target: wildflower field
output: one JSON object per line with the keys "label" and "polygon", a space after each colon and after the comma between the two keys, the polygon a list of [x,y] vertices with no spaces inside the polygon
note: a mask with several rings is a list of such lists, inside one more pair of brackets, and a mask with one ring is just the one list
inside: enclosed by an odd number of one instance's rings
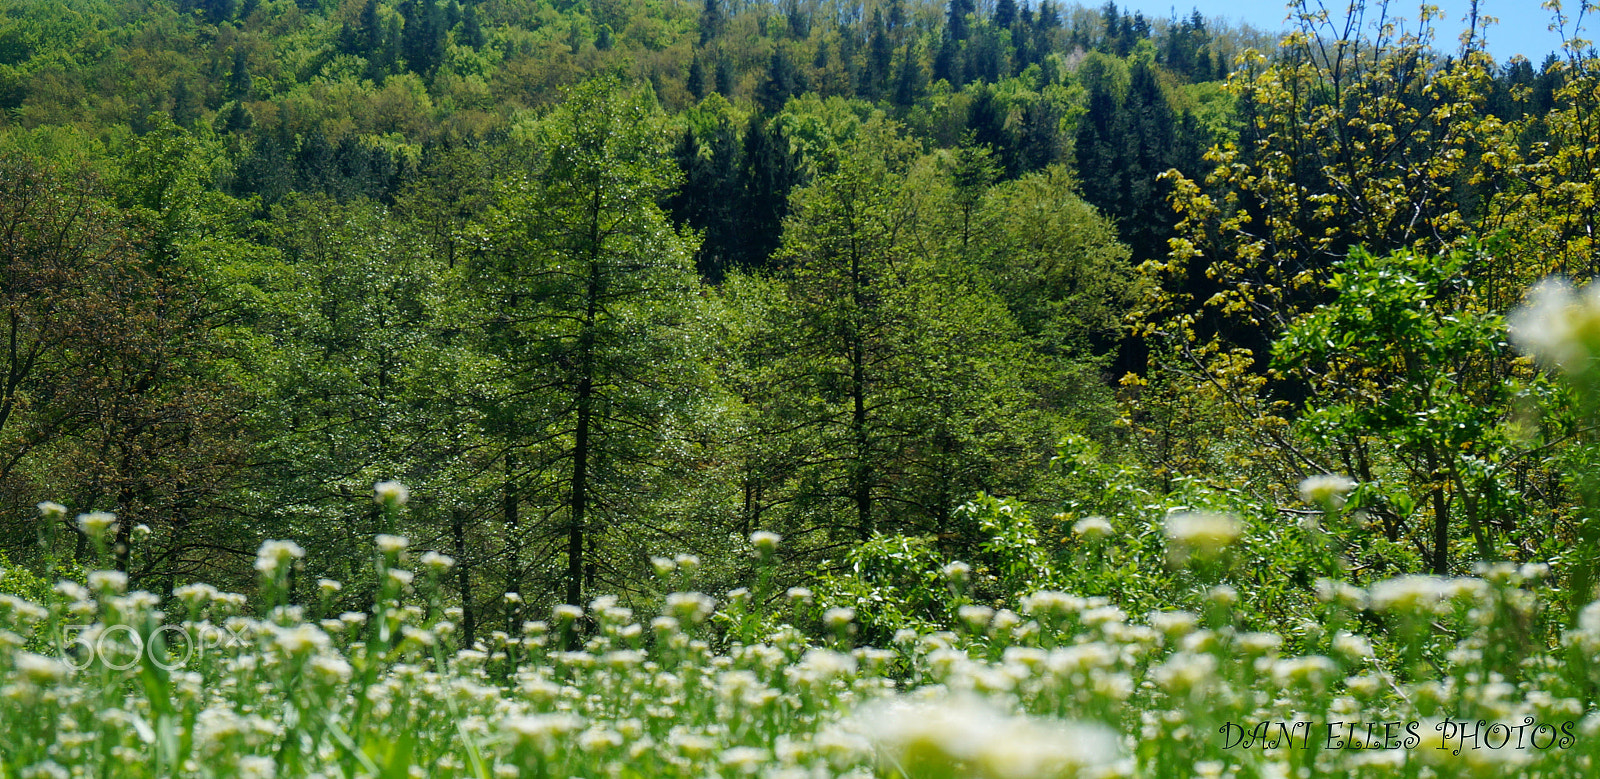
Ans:
{"label": "wildflower field", "polygon": [[[178,588],[172,615],[148,592],[127,592],[123,573],[91,571],[86,586],[64,580],[32,601],[0,595],[0,777],[251,777],[774,776],[1043,777],[1590,776],[1600,751],[1600,717],[1587,706],[1600,679],[1600,603],[1587,606],[1554,645],[1539,645],[1534,628],[1553,618],[1544,565],[1481,565],[1475,578],[1405,576],[1360,587],[1325,577],[1290,635],[1244,628],[1241,601],[1252,596],[1222,582],[1197,590],[1197,609],[1130,614],[1110,599],[1041,589],[998,609],[967,600],[971,566],[952,562],[939,571],[954,617],[950,630],[899,629],[883,646],[858,645],[858,615],[849,607],[822,608],[815,593],[797,586],[784,593],[672,591],[639,613],[607,595],[462,647],[458,639],[459,608],[442,607],[439,579],[454,561],[434,552],[411,559],[406,538],[378,536],[371,556],[383,582],[369,611],[333,613],[326,606],[341,584],[323,580],[321,604],[286,605],[287,579],[304,550],[292,542],[268,541],[256,556],[262,587],[254,600],[198,583]],[[1223,575],[1246,527],[1226,514],[1176,513],[1164,519],[1164,544],[1198,579]],[[691,584],[700,561],[688,555],[654,561],[664,584]],[[1305,487],[1334,514],[1349,483],[1324,478]],[[1099,516],[1076,523],[1078,533],[1095,541],[1110,524]],[[768,532],[751,539],[754,554],[770,557],[782,541]],[[79,518],[103,540],[109,516]]]}

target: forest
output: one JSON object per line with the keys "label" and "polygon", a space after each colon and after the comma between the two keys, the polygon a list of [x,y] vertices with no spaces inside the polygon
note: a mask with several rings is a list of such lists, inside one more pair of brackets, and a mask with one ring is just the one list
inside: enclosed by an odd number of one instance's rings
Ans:
{"label": "forest", "polygon": [[1600,56],[1583,36],[1590,0],[1541,11],[1567,44],[1538,63],[1486,53],[1505,10],[1483,3],[1462,20],[1384,0],[1291,1],[1284,36],[1204,17],[1031,0],[0,0],[0,777],[782,776],[991,777],[1582,776],[1600,757],[1600,286]]}

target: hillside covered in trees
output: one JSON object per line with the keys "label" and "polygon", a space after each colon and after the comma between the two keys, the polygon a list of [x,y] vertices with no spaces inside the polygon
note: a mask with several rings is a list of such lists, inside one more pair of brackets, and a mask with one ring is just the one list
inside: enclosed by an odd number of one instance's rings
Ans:
{"label": "hillside covered in trees", "polygon": [[[479,681],[516,685],[518,634],[573,652],[620,648],[633,611],[675,615],[658,637],[627,632],[630,647],[666,651],[681,621],[707,654],[807,640],[838,651],[942,635],[996,664],[1024,646],[1052,652],[1095,614],[1183,611],[1226,637],[1275,631],[1272,647],[1326,660],[1360,637],[1403,719],[1472,713],[1426,707],[1413,684],[1536,684],[1529,665],[1600,635],[1594,600],[1600,548],[1596,368],[1594,296],[1550,285],[1512,317],[1541,279],[1600,274],[1600,60],[1581,37],[1540,63],[1487,57],[1488,15],[1457,21],[1375,2],[1290,5],[1296,29],[1282,39],[1191,14],[1164,18],[1044,0],[398,0],[0,0],[0,593],[0,619],[56,598],[47,625],[60,627],[83,585],[138,590],[175,616],[222,587],[257,599],[264,643],[306,618],[372,620],[354,716],[328,729],[262,736],[295,776],[334,749],[346,776],[381,774],[437,746],[351,747],[381,665],[446,644],[490,664]],[[1424,574],[1492,582],[1500,609],[1398,622],[1338,594]],[[432,561],[425,621],[449,628],[408,645],[383,620],[412,583],[400,553]],[[1223,758],[1169,726],[1140,768]],[[934,680],[940,643],[884,664],[886,683]],[[1140,718],[1053,699],[1043,710],[1138,734]],[[956,753],[915,776],[1021,776]],[[1315,664],[1282,672],[1327,714],[1329,683]],[[517,771],[546,776],[539,735],[512,735]],[[13,627],[0,650],[61,651],[61,638]],[[0,778],[46,755],[0,746]],[[703,775],[690,755],[631,775]],[[1592,711],[1597,680],[1584,675],[1562,693]],[[825,706],[807,698],[788,727],[817,728]],[[549,771],[603,773],[594,762]]]}

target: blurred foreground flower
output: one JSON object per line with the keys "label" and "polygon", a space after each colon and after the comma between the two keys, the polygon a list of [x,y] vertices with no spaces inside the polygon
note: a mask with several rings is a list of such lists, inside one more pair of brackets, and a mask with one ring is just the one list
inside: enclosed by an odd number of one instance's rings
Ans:
{"label": "blurred foreground flower", "polygon": [[1108,537],[1114,533],[1113,527],[1105,517],[1099,516],[1088,516],[1077,521],[1073,526],[1072,530],[1076,535],[1089,541],[1097,541]]}
{"label": "blurred foreground flower", "polygon": [[268,540],[259,548],[255,566],[257,570],[270,575],[287,563],[294,559],[304,558],[305,550],[293,541],[279,540]]}
{"label": "blurred foreground flower", "polygon": [[1174,556],[1181,562],[1192,551],[1203,557],[1214,557],[1239,538],[1242,531],[1240,522],[1227,514],[1191,512],[1168,515],[1165,524],[1166,537],[1173,545]]}
{"label": "blurred foreground flower", "polygon": [[1546,279],[1531,290],[1522,306],[1513,312],[1508,321],[1511,339],[1520,349],[1546,364],[1558,366],[1569,374],[1580,374],[1589,367],[1595,355],[1600,352],[1600,285],[1590,284],[1581,294],[1568,283],[1559,279]]}
{"label": "blurred foreground flower", "polygon": [[409,496],[409,490],[406,485],[396,481],[385,481],[374,484],[374,496],[375,502],[386,507],[393,508],[407,503]]}
{"label": "blurred foreground flower", "polygon": [[938,701],[910,702],[902,700],[870,704],[857,713],[849,727],[865,736],[891,762],[909,775],[983,776],[998,779],[1076,776],[1085,768],[1105,765],[1119,758],[1116,734],[1102,725],[1008,715],[977,697],[960,696]]}
{"label": "blurred foreground flower", "polygon": [[1347,495],[1356,486],[1354,481],[1344,476],[1332,474],[1325,474],[1306,478],[1300,482],[1299,489],[1303,502],[1328,509],[1342,507]]}

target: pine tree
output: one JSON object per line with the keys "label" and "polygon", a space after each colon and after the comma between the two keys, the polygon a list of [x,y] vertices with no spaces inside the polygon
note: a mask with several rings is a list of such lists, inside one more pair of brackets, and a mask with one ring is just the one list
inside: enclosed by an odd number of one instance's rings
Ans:
{"label": "pine tree", "polygon": [[458,42],[473,49],[480,49],[486,42],[475,4],[468,4],[462,13],[461,28],[462,32]]}
{"label": "pine tree", "polygon": [[878,99],[885,95],[890,77],[893,57],[892,44],[881,9],[874,9],[869,36],[867,70],[862,79],[862,88],[863,96],[869,99]]}
{"label": "pine tree", "polygon": [[774,114],[781,110],[789,98],[803,90],[800,81],[800,77],[790,60],[785,48],[780,45],[775,48],[770,60],[767,77],[757,91],[756,100],[761,109],[767,113]]}
{"label": "pine tree", "polygon": [[236,46],[233,53],[233,60],[225,95],[228,100],[239,101],[250,100],[252,91],[252,78],[244,49]]}
{"label": "pine tree", "polygon": [[703,100],[708,93],[708,83],[701,54],[697,52],[692,58],[686,81],[686,87],[696,100]]}
{"label": "pine tree", "polygon": [[910,107],[922,96],[926,87],[926,73],[914,48],[914,43],[908,41],[903,49],[899,67],[896,77],[893,101],[897,106]]}
{"label": "pine tree", "polygon": [[201,117],[203,107],[200,96],[190,86],[188,80],[180,77],[174,81],[171,96],[173,105],[171,114],[174,124],[187,128],[193,126]]}
{"label": "pine tree", "polygon": [[721,32],[725,23],[721,0],[704,0],[704,6],[699,21],[699,45],[704,48],[717,37]]}
{"label": "pine tree", "polygon": [[947,11],[946,36],[954,41],[959,42],[966,40],[971,31],[968,16],[974,12],[975,8],[974,0],[949,0]]}
{"label": "pine tree", "polygon": [[787,214],[789,194],[797,179],[795,162],[789,151],[789,142],[777,125],[758,114],[751,116],[745,130],[740,161],[738,190],[742,196],[739,201],[737,238],[732,242],[735,247],[731,253],[738,265],[747,268],[764,267],[779,243],[784,218]]}
{"label": "pine tree", "polygon": [[726,97],[733,97],[735,89],[735,75],[732,64],[726,56],[718,55],[715,72],[715,88],[718,93]]}
{"label": "pine tree", "polygon": [[1015,0],[997,0],[994,7],[993,20],[994,26],[1001,29],[1010,29],[1017,19],[1018,10]]}

